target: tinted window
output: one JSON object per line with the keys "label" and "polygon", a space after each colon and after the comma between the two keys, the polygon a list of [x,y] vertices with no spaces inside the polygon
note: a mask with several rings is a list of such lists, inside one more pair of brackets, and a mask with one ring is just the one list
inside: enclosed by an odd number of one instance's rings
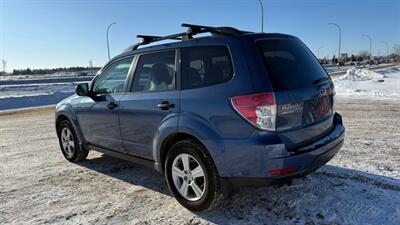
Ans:
{"label": "tinted window", "polygon": [[176,74],[175,55],[175,51],[164,52],[156,53],[141,55],[139,59],[138,65],[136,71],[134,75],[134,80],[132,90],[135,92],[150,92],[171,90],[175,89],[175,78]]}
{"label": "tinted window", "polygon": [[188,89],[197,88],[225,82],[231,79],[233,75],[232,65],[228,51],[225,47],[198,47],[194,48],[182,48],[182,89]]}
{"label": "tinted window", "polygon": [[320,64],[305,45],[298,40],[292,39],[271,39],[258,42],[268,75],[272,83],[274,90],[283,90],[300,88],[312,86],[313,81],[323,77],[327,77],[327,75]]}
{"label": "tinted window", "polygon": [[94,82],[93,87],[93,92],[100,94],[105,94],[118,93],[123,92],[126,79],[130,67],[132,62],[133,56],[125,59],[115,62],[111,64],[98,76]]}

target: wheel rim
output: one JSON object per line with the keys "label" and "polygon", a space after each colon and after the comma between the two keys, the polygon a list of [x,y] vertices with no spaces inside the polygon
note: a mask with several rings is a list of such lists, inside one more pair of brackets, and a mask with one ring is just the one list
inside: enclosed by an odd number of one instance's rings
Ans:
{"label": "wheel rim", "polygon": [[67,158],[72,158],[74,154],[75,150],[75,146],[74,137],[71,131],[66,127],[62,129],[61,134],[61,139],[62,149],[65,154]]}
{"label": "wheel rim", "polygon": [[177,156],[174,160],[172,166],[172,177],[176,188],[182,197],[183,197],[187,200],[192,201],[196,201],[200,199],[203,195],[205,191],[206,185],[206,181],[203,168],[199,162],[195,158],[188,154],[183,153]]}

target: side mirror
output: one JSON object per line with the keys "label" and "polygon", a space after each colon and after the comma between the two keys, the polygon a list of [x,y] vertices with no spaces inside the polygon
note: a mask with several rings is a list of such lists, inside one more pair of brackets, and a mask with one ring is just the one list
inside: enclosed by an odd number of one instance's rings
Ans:
{"label": "side mirror", "polygon": [[75,90],[76,94],[79,96],[88,96],[89,92],[89,87],[87,83],[80,83],[82,84],[78,84]]}

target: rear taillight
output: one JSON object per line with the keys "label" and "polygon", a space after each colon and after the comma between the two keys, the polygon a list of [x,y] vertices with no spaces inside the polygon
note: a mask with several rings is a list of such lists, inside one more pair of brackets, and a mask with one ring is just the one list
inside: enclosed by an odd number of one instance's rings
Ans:
{"label": "rear taillight", "polygon": [[239,96],[232,97],[231,101],[233,106],[237,112],[252,124],[257,127],[261,129],[271,131],[275,131],[276,116],[277,110],[274,95],[271,91],[267,93],[253,94],[249,95]]}

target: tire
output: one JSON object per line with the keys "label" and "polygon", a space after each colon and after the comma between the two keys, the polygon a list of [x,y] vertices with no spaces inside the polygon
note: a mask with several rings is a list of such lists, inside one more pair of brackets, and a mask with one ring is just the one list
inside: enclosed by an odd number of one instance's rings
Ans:
{"label": "tire", "polygon": [[[184,140],[176,143],[171,147],[167,154],[165,165],[164,164],[165,177],[169,188],[178,202],[186,208],[192,211],[199,212],[209,210],[218,205],[225,197],[223,192],[222,192],[220,179],[215,166],[211,158],[207,153],[206,149],[199,143],[193,140]],[[203,173],[199,172],[198,166],[200,165]],[[184,162],[188,161],[185,168]]]}
{"label": "tire", "polygon": [[57,132],[61,151],[66,159],[71,162],[79,162],[84,160],[87,158],[89,151],[80,145],[77,136],[73,127],[69,121],[67,120],[63,120],[58,127]]}

